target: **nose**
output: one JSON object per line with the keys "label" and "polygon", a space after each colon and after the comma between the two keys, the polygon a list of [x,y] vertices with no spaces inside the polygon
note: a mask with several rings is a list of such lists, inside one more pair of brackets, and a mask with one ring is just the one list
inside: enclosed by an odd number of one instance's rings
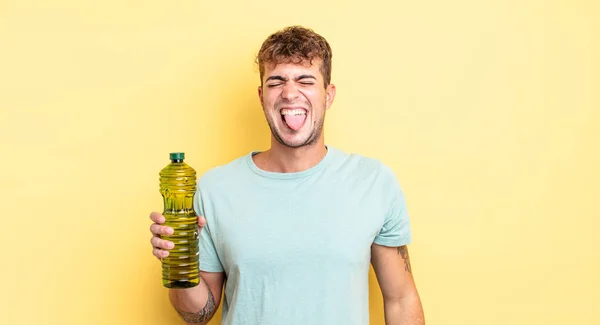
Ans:
{"label": "nose", "polygon": [[281,97],[287,101],[292,102],[296,100],[299,96],[299,94],[297,86],[293,82],[289,82],[284,85],[281,95]]}

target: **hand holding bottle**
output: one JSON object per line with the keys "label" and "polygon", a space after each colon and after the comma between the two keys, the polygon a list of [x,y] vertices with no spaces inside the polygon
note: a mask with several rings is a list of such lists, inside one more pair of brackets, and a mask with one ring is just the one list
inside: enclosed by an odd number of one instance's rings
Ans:
{"label": "hand holding bottle", "polygon": [[[150,214],[150,218],[153,222],[150,227],[150,230],[152,234],[151,241],[153,249],[152,253],[155,257],[159,259],[166,258],[169,254],[170,249],[174,248],[173,242],[167,240],[161,239],[161,235],[168,236],[173,235],[173,228],[163,225],[166,221],[165,217],[161,214],[157,212],[153,212]],[[201,231],[206,224],[206,219],[200,215],[198,218],[198,235]]]}

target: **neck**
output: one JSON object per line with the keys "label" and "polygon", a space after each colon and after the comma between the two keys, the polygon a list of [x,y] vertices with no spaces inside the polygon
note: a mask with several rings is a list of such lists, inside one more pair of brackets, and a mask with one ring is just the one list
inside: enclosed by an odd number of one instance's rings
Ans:
{"label": "neck", "polygon": [[274,138],[271,139],[271,148],[254,156],[254,163],[261,169],[271,172],[289,173],[298,172],[312,168],[320,162],[325,156],[327,152],[322,136],[318,141],[310,145],[297,148],[290,148],[280,143]]}

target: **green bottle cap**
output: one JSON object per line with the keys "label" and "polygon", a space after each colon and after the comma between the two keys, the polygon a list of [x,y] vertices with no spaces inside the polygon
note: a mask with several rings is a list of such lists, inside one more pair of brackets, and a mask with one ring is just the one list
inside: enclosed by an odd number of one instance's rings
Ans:
{"label": "green bottle cap", "polygon": [[170,159],[173,160],[184,160],[185,156],[186,155],[182,152],[177,152],[173,153],[170,153]]}

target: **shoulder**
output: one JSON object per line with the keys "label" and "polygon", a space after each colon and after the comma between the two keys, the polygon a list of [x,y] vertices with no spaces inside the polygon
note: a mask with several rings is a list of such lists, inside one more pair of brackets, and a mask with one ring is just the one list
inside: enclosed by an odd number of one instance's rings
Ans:
{"label": "shoulder", "polygon": [[398,175],[394,168],[386,163],[381,159],[357,153],[349,153],[333,148],[336,152],[337,162],[331,173],[335,174],[334,178],[342,180],[347,186],[357,186],[363,188],[368,188],[370,192],[387,202],[403,196],[403,192]]}
{"label": "shoulder", "polygon": [[337,157],[338,157],[336,166],[341,169],[345,169],[359,175],[374,176],[383,180],[394,182],[397,180],[396,174],[393,168],[378,158],[373,157],[358,153],[346,152],[336,148],[332,148],[335,152]]}
{"label": "shoulder", "polygon": [[216,186],[220,184],[227,183],[238,178],[239,174],[247,170],[247,159],[249,154],[247,154],[234,159],[224,164],[213,167],[207,170],[198,177],[198,186],[201,188],[210,188]]}

